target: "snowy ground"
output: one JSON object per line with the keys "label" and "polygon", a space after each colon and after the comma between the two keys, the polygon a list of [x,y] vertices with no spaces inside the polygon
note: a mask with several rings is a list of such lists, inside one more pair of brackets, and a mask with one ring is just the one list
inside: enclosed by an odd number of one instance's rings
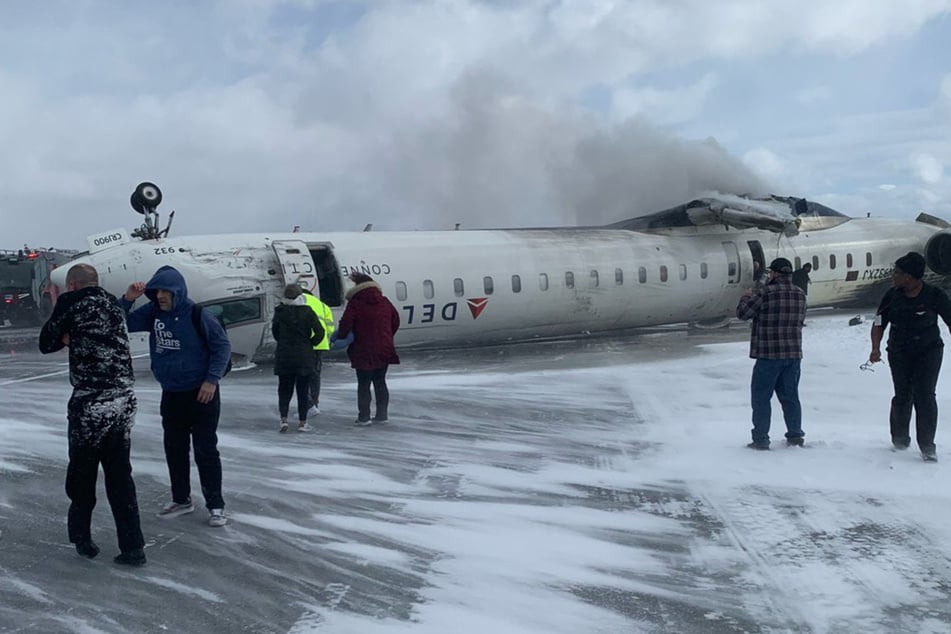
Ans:
{"label": "snowy ground", "polygon": [[[0,632],[329,632],[333,633],[822,632],[947,632],[951,627],[951,453],[941,452],[951,427],[939,422],[937,465],[923,463],[914,450],[894,454],[889,447],[887,411],[891,390],[887,367],[859,371],[868,353],[868,325],[848,327],[850,313],[826,312],[808,318],[802,386],[807,448],[783,447],[781,418],[774,417],[774,451],[756,452],[744,448],[749,439],[747,327],[687,336],[684,331],[660,331],[637,337],[412,355],[391,372],[391,425],[354,429],[355,381],[343,362],[326,368],[321,416],[315,434],[277,434],[276,381],[266,368],[234,372],[225,381],[220,439],[230,526],[210,529],[203,511],[172,520],[158,520],[153,513],[169,497],[157,410],[158,391],[143,359],[136,361],[140,410],[133,437],[133,463],[150,563],[140,570],[114,566],[115,536],[103,491],[94,518],[94,534],[104,553],[94,562],[78,557],[66,539],[63,482],[66,464],[64,355],[41,356],[6,334],[0,367]],[[939,406],[951,413],[947,369],[939,385]]]}

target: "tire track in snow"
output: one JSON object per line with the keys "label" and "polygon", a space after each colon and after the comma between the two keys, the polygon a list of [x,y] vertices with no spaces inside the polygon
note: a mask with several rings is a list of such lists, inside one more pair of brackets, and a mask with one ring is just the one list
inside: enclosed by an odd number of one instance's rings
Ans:
{"label": "tire track in snow", "polygon": [[934,543],[921,528],[907,521],[903,504],[869,499],[857,494],[748,487],[721,492],[704,491],[699,496],[723,524],[728,537],[746,557],[752,581],[758,579],[763,592],[747,605],[751,613],[769,606],[760,616],[764,625],[810,632],[900,631],[945,631],[951,621],[951,608],[946,600],[951,590],[951,563],[946,549]]}

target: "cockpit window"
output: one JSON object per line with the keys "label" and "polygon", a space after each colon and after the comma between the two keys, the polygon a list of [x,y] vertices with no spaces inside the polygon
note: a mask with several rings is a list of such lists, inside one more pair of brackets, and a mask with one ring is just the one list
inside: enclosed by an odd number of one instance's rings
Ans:
{"label": "cockpit window", "polygon": [[225,325],[229,327],[233,325],[262,320],[262,296],[237,299],[233,299],[218,302],[202,303],[205,308],[216,317],[222,320]]}

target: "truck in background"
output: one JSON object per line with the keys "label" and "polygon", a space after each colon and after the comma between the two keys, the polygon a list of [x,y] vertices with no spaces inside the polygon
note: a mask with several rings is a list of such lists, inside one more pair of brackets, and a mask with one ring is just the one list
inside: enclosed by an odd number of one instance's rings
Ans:
{"label": "truck in background", "polygon": [[18,250],[0,250],[0,326],[31,327],[42,325],[51,313],[56,298],[57,290],[50,280],[50,272],[71,259],[76,252],[51,249],[33,249],[26,247]]}

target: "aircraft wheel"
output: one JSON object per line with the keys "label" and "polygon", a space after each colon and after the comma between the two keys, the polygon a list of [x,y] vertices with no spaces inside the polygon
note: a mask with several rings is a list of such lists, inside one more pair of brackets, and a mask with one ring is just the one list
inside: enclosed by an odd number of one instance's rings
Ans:
{"label": "aircraft wheel", "polygon": [[162,194],[160,189],[155,184],[148,182],[142,182],[134,190],[130,198],[130,203],[134,210],[144,215],[147,211],[156,209],[162,201]]}

